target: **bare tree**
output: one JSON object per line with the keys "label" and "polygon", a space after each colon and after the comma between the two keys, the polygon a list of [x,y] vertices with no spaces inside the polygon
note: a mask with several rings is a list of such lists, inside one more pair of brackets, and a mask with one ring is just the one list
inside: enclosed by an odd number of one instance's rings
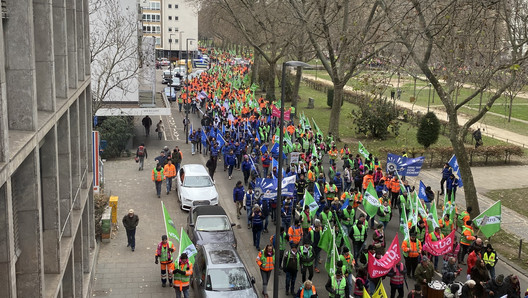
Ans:
{"label": "bare tree", "polygon": [[123,6],[119,0],[90,0],[90,46],[92,79],[93,113],[104,105],[105,101],[118,100],[123,100],[128,94],[136,92],[138,88],[137,76],[140,65],[139,57],[138,32],[138,12],[136,6]]}
{"label": "bare tree", "polygon": [[382,15],[379,11],[379,1],[329,0],[325,1],[313,0],[289,0],[301,22],[305,31],[322,64],[328,73],[334,86],[334,95],[329,126],[329,132],[333,134],[336,139],[340,139],[339,124],[344,87],[350,79],[358,73],[367,62],[389,44],[388,36],[384,34],[384,29]]}
{"label": "bare tree", "polygon": [[[448,116],[449,137],[458,161],[464,185],[464,190],[467,206],[473,206],[472,217],[480,213],[477,195],[464,140],[471,126],[481,119],[503,93],[515,82],[518,70],[527,57],[526,48],[526,9],[523,14],[518,8],[525,0],[451,0],[447,1],[425,0],[379,0],[387,21],[397,39],[407,50],[412,60],[435,89],[440,98]],[[458,114],[461,108],[487,89],[493,90],[493,95],[488,98],[483,108],[465,123],[459,123]],[[473,84],[474,92],[464,98],[458,98],[457,89],[462,84]],[[507,74],[507,80],[499,80],[499,74]]]}

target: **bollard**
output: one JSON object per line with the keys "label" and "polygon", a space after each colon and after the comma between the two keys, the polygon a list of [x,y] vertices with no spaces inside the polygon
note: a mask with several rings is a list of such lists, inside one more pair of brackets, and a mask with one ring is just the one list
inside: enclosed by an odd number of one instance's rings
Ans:
{"label": "bollard", "polygon": [[519,244],[518,259],[521,259],[522,245],[523,238],[522,240],[521,238]]}

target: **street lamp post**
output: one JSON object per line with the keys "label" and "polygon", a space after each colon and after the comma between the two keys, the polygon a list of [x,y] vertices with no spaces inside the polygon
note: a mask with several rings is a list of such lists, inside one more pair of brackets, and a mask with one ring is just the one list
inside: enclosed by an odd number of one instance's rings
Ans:
{"label": "street lamp post", "polygon": [[178,39],[179,46],[178,61],[181,61],[182,44],[181,42],[182,40],[182,33],[184,33],[184,31],[180,31],[179,34],[179,41]]}
{"label": "street lamp post", "polygon": [[169,101],[172,100],[173,90],[172,83],[173,79],[172,70],[172,59],[171,61],[172,55],[172,36],[176,34],[170,34],[169,37],[169,46],[170,44],[169,51],[169,63],[170,77],[170,81],[171,83],[169,84],[170,92],[170,97]]}
{"label": "street lamp post", "polygon": [[190,40],[196,40],[192,38],[187,38],[186,41],[186,60],[185,64],[186,68],[185,74],[186,72],[185,82],[186,80],[186,95],[187,93],[185,105],[186,123],[185,129],[186,137],[186,144],[188,144],[189,134],[189,120],[188,116],[190,107],[189,98],[189,94],[188,77],[189,73],[188,62],[188,45]]}
{"label": "street lamp post", "polygon": [[[283,63],[282,68],[281,100],[279,128],[280,129],[279,138],[279,153],[278,170],[277,193],[277,210],[281,211],[282,205],[282,181],[283,153],[284,131],[284,111],[285,93],[286,71],[286,67],[291,66],[305,68],[310,67],[309,64],[299,61],[289,61]],[[278,298],[279,276],[280,259],[275,255],[275,262],[273,297]],[[274,250],[276,255],[279,252],[280,236],[280,216],[276,216],[276,229]]]}

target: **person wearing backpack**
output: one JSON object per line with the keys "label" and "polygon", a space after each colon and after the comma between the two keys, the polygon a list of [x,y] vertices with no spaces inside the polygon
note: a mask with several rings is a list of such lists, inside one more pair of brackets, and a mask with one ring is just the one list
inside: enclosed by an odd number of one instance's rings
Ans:
{"label": "person wearing backpack", "polygon": [[147,158],[147,150],[143,142],[142,144],[141,142],[140,146],[138,146],[136,154],[136,159],[138,160],[139,164],[139,171],[142,171],[143,169],[144,163],[144,159]]}

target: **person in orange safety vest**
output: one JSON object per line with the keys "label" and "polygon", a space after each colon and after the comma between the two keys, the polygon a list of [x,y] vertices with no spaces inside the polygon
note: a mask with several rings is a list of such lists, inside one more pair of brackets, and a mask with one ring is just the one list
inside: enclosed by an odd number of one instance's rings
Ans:
{"label": "person in orange safety vest", "polygon": [[174,277],[174,283],[173,287],[174,287],[176,293],[176,297],[181,298],[181,294],[183,293],[184,298],[189,298],[189,293],[190,279],[193,273],[193,264],[189,261],[187,253],[182,253],[177,266],[174,267],[177,268],[173,271]]}
{"label": "person in orange safety vest", "polygon": [[166,181],[167,195],[169,194],[171,189],[172,189],[172,180],[176,175],[176,168],[171,159],[169,159],[168,158],[167,163],[164,167],[163,173],[164,173]]}

